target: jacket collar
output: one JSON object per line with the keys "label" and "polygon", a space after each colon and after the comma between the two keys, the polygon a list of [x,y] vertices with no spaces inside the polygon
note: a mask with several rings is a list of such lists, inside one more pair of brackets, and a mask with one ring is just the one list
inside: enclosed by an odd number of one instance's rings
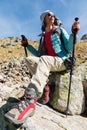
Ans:
{"label": "jacket collar", "polygon": [[[52,32],[56,32],[58,30],[59,26],[53,26],[53,28]],[[46,31],[42,32],[42,33],[37,36],[41,36],[39,37],[44,36],[45,32]]]}

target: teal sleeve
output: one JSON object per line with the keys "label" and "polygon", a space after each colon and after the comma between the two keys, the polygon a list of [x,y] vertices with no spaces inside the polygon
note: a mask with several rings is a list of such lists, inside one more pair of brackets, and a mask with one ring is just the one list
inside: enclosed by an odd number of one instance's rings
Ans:
{"label": "teal sleeve", "polygon": [[[61,28],[62,36],[64,41],[64,45],[67,51],[71,51],[73,46],[73,34],[68,35],[68,34],[64,28]],[[76,37],[76,42],[77,40],[77,35]]]}
{"label": "teal sleeve", "polygon": [[[68,50],[72,50],[73,46],[74,42],[73,44],[74,38],[73,34],[70,34],[68,47]],[[78,38],[76,34],[76,43]]]}
{"label": "teal sleeve", "polygon": [[33,55],[38,56],[38,50],[35,49],[32,45],[28,45],[27,47],[28,51],[30,51]]}

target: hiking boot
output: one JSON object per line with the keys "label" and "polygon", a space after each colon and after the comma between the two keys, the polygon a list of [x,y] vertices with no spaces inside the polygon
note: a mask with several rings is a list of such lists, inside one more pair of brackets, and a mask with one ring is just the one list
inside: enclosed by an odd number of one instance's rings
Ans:
{"label": "hiking boot", "polygon": [[36,90],[33,88],[28,88],[28,91],[25,91],[25,93],[23,97],[22,96],[22,100],[17,103],[10,111],[5,114],[5,117],[11,122],[17,125],[24,123],[27,118],[28,117],[33,115],[35,110],[35,107],[37,100]]}
{"label": "hiking boot", "polygon": [[50,89],[49,85],[46,85],[44,89],[43,94],[41,99],[41,103],[45,105],[46,104],[49,102],[49,97]]}

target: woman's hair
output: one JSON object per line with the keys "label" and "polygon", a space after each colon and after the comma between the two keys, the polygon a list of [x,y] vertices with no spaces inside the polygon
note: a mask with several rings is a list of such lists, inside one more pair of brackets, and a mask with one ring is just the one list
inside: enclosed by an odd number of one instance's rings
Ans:
{"label": "woman's hair", "polygon": [[45,32],[46,24],[46,22],[44,21],[41,28],[42,32]]}

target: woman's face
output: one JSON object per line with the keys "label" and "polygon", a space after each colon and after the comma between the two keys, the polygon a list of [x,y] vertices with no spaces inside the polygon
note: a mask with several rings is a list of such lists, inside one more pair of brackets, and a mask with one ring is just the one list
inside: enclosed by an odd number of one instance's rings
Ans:
{"label": "woman's face", "polygon": [[46,25],[53,25],[55,20],[55,16],[50,14],[49,12],[45,17],[44,21]]}

